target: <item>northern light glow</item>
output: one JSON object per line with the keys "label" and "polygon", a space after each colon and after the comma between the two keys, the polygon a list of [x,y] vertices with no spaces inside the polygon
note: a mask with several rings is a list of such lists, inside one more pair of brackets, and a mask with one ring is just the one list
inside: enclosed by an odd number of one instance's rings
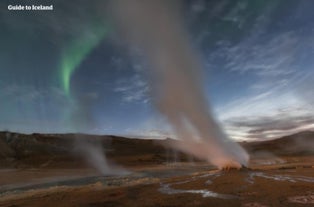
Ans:
{"label": "northern light glow", "polygon": [[[156,118],[147,83],[144,76],[148,68],[147,64],[141,58],[144,54],[136,48],[124,51],[125,41],[131,36],[125,36],[124,31],[116,30],[116,24],[112,25],[111,9],[104,1],[78,1],[74,4],[68,1],[54,1],[55,11],[42,13],[34,12],[14,12],[7,10],[7,1],[1,1],[2,9],[0,24],[1,28],[0,48],[0,97],[1,101],[0,114],[0,129],[30,133],[37,132],[47,132],[58,133],[78,131],[86,133],[139,135],[143,137],[152,134],[171,138],[171,134],[161,118]],[[290,134],[313,124],[313,97],[314,62],[313,58],[314,26],[314,1],[286,1],[282,0],[264,1],[236,0],[214,1],[183,1],[182,11],[183,21],[192,44],[200,52],[205,70],[202,75],[205,81],[203,88],[216,116],[231,137],[242,140],[252,140],[266,139]],[[163,35],[163,30],[155,34],[158,38]],[[125,18],[125,14],[121,14],[121,19]]]}
{"label": "northern light glow", "polygon": [[70,90],[71,76],[75,70],[90,53],[101,41],[108,32],[110,28],[102,26],[99,26],[90,31],[88,31],[82,34],[70,44],[65,49],[62,55],[61,66],[60,65],[62,87],[65,93],[68,97],[70,94]]}

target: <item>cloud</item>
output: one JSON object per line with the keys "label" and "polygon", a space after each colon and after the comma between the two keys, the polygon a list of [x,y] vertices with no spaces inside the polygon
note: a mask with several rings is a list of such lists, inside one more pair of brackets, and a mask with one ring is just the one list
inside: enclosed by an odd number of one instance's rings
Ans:
{"label": "cloud", "polygon": [[124,135],[130,137],[150,138],[159,139],[163,139],[168,137],[171,138],[176,138],[176,136],[167,119],[166,119],[158,113],[154,113],[154,111],[151,115],[143,119],[138,121],[137,124],[129,128],[125,129],[123,136]]}
{"label": "cloud", "polygon": [[226,104],[220,106],[216,109],[219,117],[228,133],[233,137],[237,139],[268,139],[285,135],[297,132],[301,130],[313,129],[314,120],[313,105],[313,70],[314,62],[312,56],[313,47],[311,43],[314,41],[313,32],[303,33],[299,31],[278,31],[271,33],[266,33],[267,29],[263,32],[253,34],[238,44],[232,45],[225,41],[219,42],[218,49],[212,56],[213,59],[218,58],[223,59],[223,67],[232,73],[236,73],[255,80],[247,84],[247,87],[242,90],[247,90],[247,94]]}
{"label": "cloud", "polygon": [[299,82],[297,86],[295,91],[295,95],[306,102],[307,103],[309,107],[313,109],[314,97],[314,90],[313,92],[314,85],[314,81],[313,83],[314,77],[314,73],[313,71],[309,71],[311,72],[305,76]]}
{"label": "cloud", "polygon": [[314,62],[310,60],[308,52],[313,50],[308,42],[313,42],[312,34],[301,34],[297,31],[280,31],[269,33],[264,29],[263,23],[257,23],[256,29],[253,29],[252,33],[240,42],[234,44],[226,40],[222,40],[217,43],[217,49],[210,54],[208,60],[208,65],[215,65],[215,61],[220,60],[220,67],[227,71],[256,80],[248,86],[249,89],[255,91],[272,90],[283,89],[288,87],[306,76],[304,69],[314,66]]}
{"label": "cloud", "polygon": [[112,90],[115,92],[121,95],[121,98],[123,102],[128,103],[146,103],[150,100],[148,94],[150,89],[147,82],[142,78],[142,76],[137,73],[129,78],[127,78],[121,79],[116,82],[116,87]]}
{"label": "cloud", "polygon": [[275,91],[269,91],[251,94],[237,99],[216,109],[216,113],[223,126],[226,131],[232,138],[241,140],[256,139],[268,139],[294,133],[303,130],[313,129],[312,125],[314,124],[314,118],[313,107],[306,101],[302,99],[293,91],[273,90]]}
{"label": "cloud", "polygon": [[276,77],[284,75],[288,75],[296,71],[295,70],[292,65],[293,61],[294,61],[296,56],[298,39],[296,34],[292,32],[285,32],[275,36],[269,35],[264,35],[267,37],[252,40],[243,41],[236,45],[223,48],[221,52],[224,52],[227,60],[226,68],[232,71],[241,72],[239,73],[255,72],[259,76],[266,77]]}
{"label": "cloud", "polygon": [[[269,139],[294,133],[303,130],[314,129],[314,115],[312,111],[313,95],[311,88],[312,88],[313,73],[311,69],[314,65],[313,61],[307,59],[309,49],[304,40],[311,40],[306,37],[301,36],[295,32],[284,32],[274,37],[270,36],[266,38],[268,41],[257,42],[252,45],[244,42],[232,47],[224,46],[227,58],[229,62],[226,67],[229,71],[239,73],[245,75],[252,74],[256,77],[256,81],[248,85],[249,94],[220,107],[218,113],[228,133],[233,137],[237,139]],[[300,38],[303,38],[301,42]]]}
{"label": "cloud", "polygon": [[141,129],[141,130],[134,131],[132,130],[128,131],[126,136],[131,137],[139,138],[150,139],[161,139],[169,138],[173,138],[177,137],[173,134],[175,133],[170,133],[165,131],[156,129],[146,130]]}
{"label": "cloud", "polygon": [[247,139],[269,139],[278,137],[298,132],[304,130],[314,129],[314,114],[310,114],[305,111],[300,113],[301,109],[293,109],[282,111],[278,111],[272,115],[264,116],[248,116],[234,117],[231,119],[225,120],[224,124],[226,125],[232,135],[232,132],[234,130],[242,132],[241,137]]}

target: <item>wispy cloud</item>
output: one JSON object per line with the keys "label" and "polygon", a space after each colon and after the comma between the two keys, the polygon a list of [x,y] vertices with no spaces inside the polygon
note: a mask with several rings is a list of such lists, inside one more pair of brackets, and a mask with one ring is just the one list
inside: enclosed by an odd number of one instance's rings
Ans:
{"label": "wispy cloud", "polygon": [[157,113],[154,113],[150,116],[145,118],[145,119],[138,121],[138,122],[135,126],[128,128],[126,128],[123,135],[125,135],[131,137],[152,138],[161,139],[169,137],[170,138],[176,138],[176,136],[174,132],[166,118]]}
{"label": "wispy cloud", "polygon": [[225,69],[231,72],[247,76],[247,78],[254,78],[255,81],[247,85],[247,95],[241,97],[221,106],[217,109],[217,113],[226,130],[231,137],[238,139],[269,139],[297,132],[301,130],[314,129],[314,114],[312,111],[313,107],[308,103],[313,103],[312,83],[314,62],[308,58],[309,51],[313,51],[313,46],[308,46],[308,42],[313,42],[314,39],[308,34],[299,34],[298,31],[284,31],[273,34],[267,34],[251,37],[235,45],[222,42],[219,47],[215,56],[223,57],[226,63],[223,63]]}
{"label": "wispy cloud", "polygon": [[216,111],[220,120],[228,134],[235,139],[269,139],[297,132],[301,130],[313,129],[314,119],[314,115],[312,109],[307,102],[299,97],[292,91],[269,91],[267,92],[261,93],[237,99],[232,102],[221,107]]}
{"label": "wispy cloud", "polygon": [[263,38],[257,39],[243,41],[238,44],[231,46],[225,46],[220,48],[221,52],[226,56],[226,68],[232,71],[243,73],[253,72],[257,75],[263,77],[276,77],[285,75],[289,75],[295,72],[294,65],[295,58],[298,51],[298,39],[296,35],[292,32],[285,32],[275,36],[267,35]]}
{"label": "wispy cloud", "polygon": [[115,92],[120,94],[122,99],[125,103],[132,103],[137,102],[146,103],[150,100],[148,94],[150,89],[148,83],[138,74],[136,74],[129,78],[127,78],[121,79],[116,82],[116,87],[112,90]]}
{"label": "wispy cloud", "polygon": [[[296,98],[294,101],[292,95],[290,98],[290,103],[285,102],[279,98],[269,97],[267,99],[255,100],[250,100],[247,102],[238,103],[239,105],[229,109],[231,110],[222,115],[222,122],[226,130],[230,136],[237,139],[256,140],[276,138],[281,136],[298,132],[303,130],[314,129],[314,113],[303,102]],[[285,97],[284,99],[289,101],[289,98]],[[271,103],[266,103],[268,101]]]}
{"label": "wispy cloud", "polygon": [[314,115],[309,115],[291,116],[290,112],[280,114],[276,116],[252,117],[239,117],[236,119],[228,120],[227,125],[230,125],[232,129],[237,129],[244,132],[243,136],[248,139],[252,139],[257,140],[274,138],[308,129],[314,129]]}

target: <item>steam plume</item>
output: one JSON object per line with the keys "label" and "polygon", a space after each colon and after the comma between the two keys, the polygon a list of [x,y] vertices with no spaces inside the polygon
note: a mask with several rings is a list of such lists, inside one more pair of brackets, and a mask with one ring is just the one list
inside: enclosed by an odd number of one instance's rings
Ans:
{"label": "steam plume", "polygon": [[130,1],[114,0],[112,3],[112,8],[117,21],[125,32],[130,40],[142,48],[146,54],[152,70],[152,87],[154,91],[154,95],[155,103],[160,112],[164,114],[172,125],[181,141],[172,143],[173,147],[192,155],[198,158],[206,160],[220,168],[229,167],[241,167],[241,165],[247,165],[248,159],[248,154],[237,144],[228,139],[212,116],[208,108],[208,104],[202,90],[200,75],[202,67],[198,56],[189,43],[187,35],[180,19],[179,10],[176,6],[173,1],[151,0],[134,0]]}
{"label": "steam plume", "polygon": [[[74,144],[74,154],[78,155],[84,159],[90,166],[94,168],[103,175],[121,175],[129,173],[122,168],[108,161],[105,152],[103,148],[103,144],[101,140],[94,138],[88,138],[88,135],[80,134],[76,134],[76,138]],[[95,121],[91,115],[92,101],[92,97],[89,95],[79,95],[79,93],[76,97],[76,110],[72,111],[71,115],[73,127],[79,130],[85,131],[85,132],[91,129],[95,126]]]}
{"label": "steam plume", "polygon": [[105,154],[101,141],[96,139],[90,140],[89,141],[85,135],[77,135],[76,134],[77,138],[75,142],[75,147],[74,152],[76,153],[86,160],[86,161],[90,166],[94,168],[100,173],[103,175],[123,175],[128,174],[128,171],[127,171],[120,167],[108,161]]}

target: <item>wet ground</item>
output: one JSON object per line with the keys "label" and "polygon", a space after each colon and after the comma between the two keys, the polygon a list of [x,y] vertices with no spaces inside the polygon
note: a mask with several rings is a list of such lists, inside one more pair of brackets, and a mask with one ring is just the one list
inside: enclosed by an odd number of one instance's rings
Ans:
{"label": "wet ground", "polygon": [[2,184],[0,188],[0,206],[84,206],[203,206],[234,206],[255,207],[278,206],[314,206],[314,169],[312,163],[308,162],[289,162],[273,163],[266,165],[253,165],[248,169],[224,171],[219,171],[208,165],[201,164],[178,163],[174,165],[159,165],[147,167],[130,169],[119,175],[109,176],[102,176],[90,169],[66,169],[42,170],[38,169],[18,170],[0,170]]}

